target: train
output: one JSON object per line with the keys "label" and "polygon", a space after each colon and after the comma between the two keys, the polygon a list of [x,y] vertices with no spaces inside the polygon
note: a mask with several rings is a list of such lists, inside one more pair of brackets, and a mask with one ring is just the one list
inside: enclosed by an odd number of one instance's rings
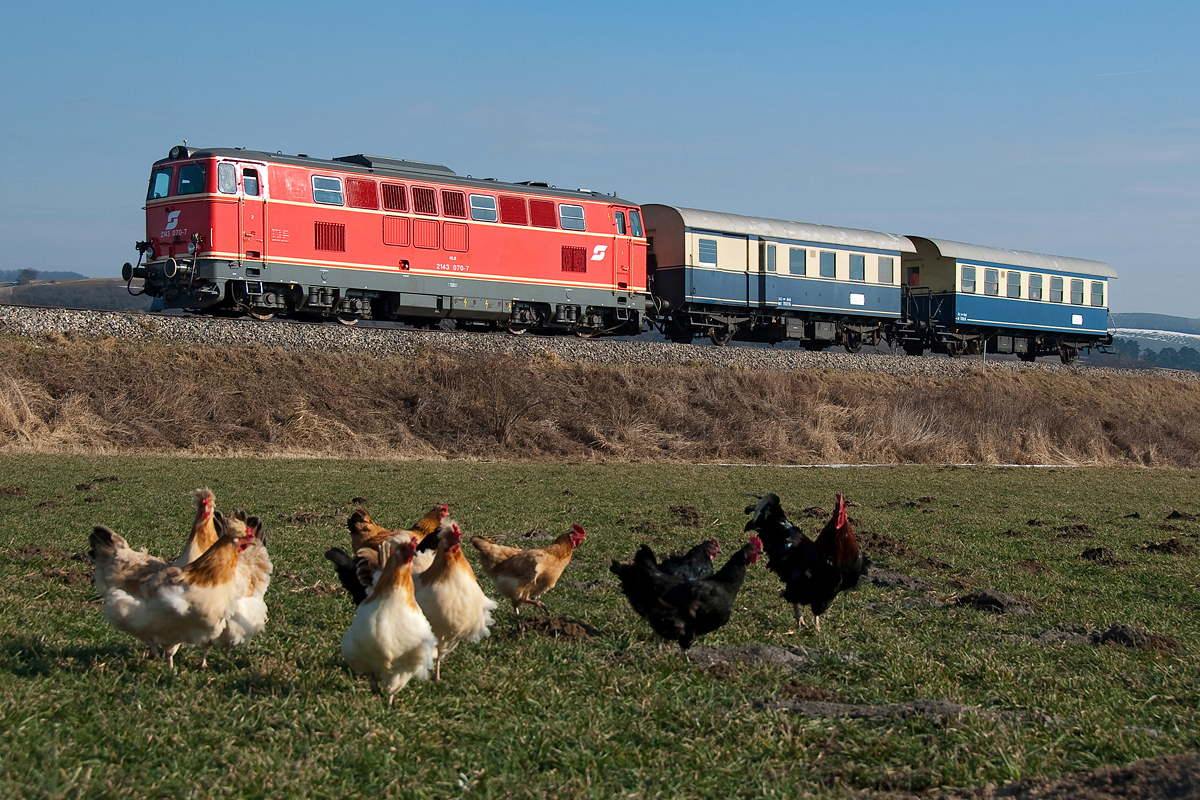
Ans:
{"label": "train", "polygon": [[122,276],[133,292],[135,278],[160,307],[265,320],[275,316],[355,324],[361,320],[522,333],[633,337],[653,328],[673,342],[790,342],[815,351],[838,345],[851,352],[883,343],[911,354],[1011,353],[1027,361],[1056,354],[1067,365],[1086,349],[1108,347],[1108,289],[1117,272],[1104,262],[987,247],[954,241],[747,216],[661,204],[641,204],[589,189],[561,189],[544,181],[509,182],[461,175],[439,164],[359,154],[326,159],[232,148],[196,149],[183,144],[152,165],[146,200],[146,239],[136,242],[137,262],[122,265]]}

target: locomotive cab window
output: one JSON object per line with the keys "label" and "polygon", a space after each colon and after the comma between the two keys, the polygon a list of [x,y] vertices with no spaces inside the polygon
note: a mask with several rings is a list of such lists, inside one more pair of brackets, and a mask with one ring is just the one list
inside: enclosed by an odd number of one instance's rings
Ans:
{"label": "locomotive cab window", "polygon": [[1020,298],[1021,294],[1021,272],[1010,270],[1007,275],[1007,297],[1012,298]]}
{"label": "locomotive cab window", "polygon": [[641,237],[644,235],[639,210],[630,210],[629,212],[631,229],[631,234],[636,237]]}
{"label": "locomotive cab window", "polygon": [[1091,282],[1090,288],[1091,292],[1090,304],[1094,307],[1104,307],[1104,286],[1103,282]]}
{"label": "locomotive cab window", "polygon": [[586,231],[586,223],[584,209],[582,205],[560,204],[559,208],[560,224],[562,228],[567,230],[582,231]]}
{"label": "locomotive cab window", "polygon": [[859,281],[865,281],[865,256],[860,254],[851,254],[849,258],[849,276],[850,280]]}
{"label": "locomotive cab window", "polygon": [[256,197],[260,195],[258,170],[254,169],[243,169],[243,191],[246,196],[252,196]]}
{"label": "locomotive cab window", "polygon": [[1043,281],[1041,275],[1031,274],[1029,277],[1029,299],[1038,301],[1042,300],[1042,291]]}
{"label": "locomotive cab window", "polygon": [[218,191],[224,194],[237,194],[237,189],[236,168],[234,164],[227,162],[222,162],[218,164]]}
{"label": "locomotive cab window", "polygon": [[985,295],[992,296],[999,296],[999,271],[995,269],[985,269],[984,272]]}
{"label": "locomotive cab window", "polygon": [[204,164],[194,163],[180,167],[177,194],[184,195],[199,194],[205,191],[205,185],[206,169]]}
{"label": "locomotive cab window", "polygon": [[152,174],[150,181],[147,199],[152,200],[168,196],[169,192],[171,179],[173,171],[171,167],[156,169]]}
{"label": "locomotive cab window", "polygon": [[617,235],[626,235],[626,219],[623,211],[616,211],[614,214],[614,219]]}
{"label": "locomotive cab window", "polygon": [[1050,284],[1050,301],[1057,303],[1063,302],[1064,284],[1064,279],[1061,277],[1051,277]]}
{"label": "locomotive cab window", "polygon": [[1084,281],[1077,279],[1071,279],[1071,303],[1075,305],[1082,305],[1084,301]]}
{"label": "locomotive cab window", "polygon": [[496,222],[498,218],[496,199],[491,196],[473,194],[469,195],[470,213],[472,219],[478,221]]}
{"label": "locomotive cab window", "polygon": [[821,278],[836,278],[836,253],[831,251],[820,251],[819,272]]}
{"label": "locomotive cab window", "polygon": [[962,266],[962,274],[960,287],[960,291],[964,293],[976,293],[976,267]]}
{"label": "locomotive cab window", "polygon": [[806,250],[802,248],[789,248],[789,273],[795,275],[806,275]]}
{"label": "locomotive cab window", "polygon": [[878,282],[881,284],[892,285],[894,282],[894,262],[892,257],[886,257],[880,256],[878,259]]}
{"label": "locomotive cab window", "polygon": [[312,181],[313,198],[316,203],[340,206],[344,204],[343,198],[342,183],[340,178],[333,177],[313,176]]}

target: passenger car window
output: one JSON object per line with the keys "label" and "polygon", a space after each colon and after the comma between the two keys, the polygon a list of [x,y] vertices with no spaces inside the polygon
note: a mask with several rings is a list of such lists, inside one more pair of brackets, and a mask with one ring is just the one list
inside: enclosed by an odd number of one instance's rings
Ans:
{"label": "passenger car window", "polygon": [[1042,300],[1042,294],[1043,280],[1041,275],[1031,274],[1029,277],[1029,299],[1034,300]]}
{"label": "passenger car window", "polygon": [[1104,304],[1104,286],[1103,282],[1091,282],[1091,299],[1090,304],[1095,307],[1102,307]]}
{"label": "passenger car window", "polygon": [[893,258],[880,256],[878,260],[878,282],[882,284],[892,285],[894,281],[894,265]]}
{"label": "passenger car window", "polygon": [[1007,297],[1012,298],[1021,298],[1021,272],[1010,270],[1007,275]]}
{"label": "passenger car window", "polygon": [[179,182],[177,192],[180,195],[198,194],[204,192],[206,171],[204,164],[195,163],[182,166],[179,171]]}
{"label": "passenger car window", "polygon": [[766,246],[766,268],[768,272],[776,272],[776,245],[771,244]]}
{"label": "passenger car window", "polygon": [[582,231],[586,230],[586,221],[583,207],[579,205],[561,204],[559,206],[560,224],[563,229],[569,230]]}
{"label": "passenger car window", "polygon": [[857,281],[865,281],[865,256],[860,254],[851,254],[849,258],[850,265],[849,270],[849,279]]}
{"label": "passenger car window", "polygon": [[998,296],[999,292],[999,283],[998,270],[994,269],[984,269],[985,295],[992,296]]}
{"label": "passenger car window", "polygon": [[167,167],[158,169],[153,172],[151,177],[147,199],[150,200],[168,196],[173,168]]}
{"label": "passenger car window", "polygon": [[344,205],[341,179],[333,177],[313,176],[312,180],[313,198],[315,202],[330,205]]}
{"label": "passenger car window", "polygon": [[822,278],[836,278],[836,253],[829,251],[820,251],[819,273]]}
{"label": "passenger car window", "polygon": [[223,162],[218,164],[218,191],[225,194],[236,194],[237,190],[236,175],[236,168],[233,163]]}
{"label": "passenger car window", "polygon": [[698,263],[705,266],[717,266],[717,242],[713,239],[698,239]]}
{"label": "passenger car window", "polygon": [[1063,302],[1064,279],[1061,277],[1051,277],[1050,286],[1050,301],[1059,303]]}
{"label": "passenger car window", "polygon": [[1084,301],[1084,281],[1077,279],[1071,279],[1071,303],[1077,305],[1082,305]]}
{"label": "passenger car window", "polygon": [[976,267],[964,266],[961,269],[962,273],[961,282],[961,292],[966,293],[976,293]]}
{"label": "passenger car window", "polygon": [[789,273],[796,275],[806,275],[806,250],[802,248],[789,248]]}
{"label": "passenger car window", "polygon": [[496,199],[491,196],[472,194],[469,197],[470,211],[471,219],[480,221],[496,222],[498,218]]}

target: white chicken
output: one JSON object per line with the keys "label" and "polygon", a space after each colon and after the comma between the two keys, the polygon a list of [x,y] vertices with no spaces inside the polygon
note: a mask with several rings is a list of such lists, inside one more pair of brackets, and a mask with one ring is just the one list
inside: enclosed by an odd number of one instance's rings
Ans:
{"label": "white chicken", "polygon": [[369,676],[373,692],[380,693],[384,690],[391,706],[395,694],[413,678],[426,679],[432,666],[437,642],[429,623],[415,600],[411,564],[417,544],[411,538],[382,542],[378,552],[381,567],[365,600],[358,606],[352,624],[342,639],[342,654],[353,671]]}
{"label": "white chicken", "polygon": [[261,521],[256,517],[247,517],[243,512],[235,510],[228,520],[216,511],[215,520],[218,528],[239,524],[243,526],[249,541],[241,553],[237,566],[237,581],[236,598],[224,629],[214,639],[199,643],[202,655],[201,667],[207,667],[207,653],[210,646],[215,643],[228,652],[231,648],[245,643],[264,629],[268,618],[268,610],[264,600],[265,593],[270,584],[273,565],[266,548],[266,540]]}
{"label": "white chicken", "polygon": [[486,596],[479,586],[474,573],[461,548],[462,533],[457,523],[446,519],[438,532],[436,553],[431,561],[419,571],[416,559],[413,566],[416,601],[429,622],[438,644],[434,668],[434,681],[440,681],[440,665],[462,640],[474,642],[489,635],[489,628],[493,623],[491,612],[497,608],[497,603]]}

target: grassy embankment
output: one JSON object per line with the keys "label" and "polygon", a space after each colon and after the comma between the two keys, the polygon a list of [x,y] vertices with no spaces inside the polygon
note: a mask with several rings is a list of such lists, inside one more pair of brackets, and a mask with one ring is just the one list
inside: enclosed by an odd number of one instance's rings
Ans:
{"label": "grassy embankment", "polygon": [[[1200,611],[1196,592],[1200,522],[1167,518],[1172,511],[1200,514],[1200,473],[1168,470],[887,467],[852,469],[791,469],[629,464],[524,464],[8,455],[0,463],[0,795],[14,797],[371,797],[527,796],[795,797],[800,791],[839,796],[853,788],[900,789],[972,785],[1075,771],[1200,747]],[[491,639],[458,648],[444,667],[442,684],[414,683],[389,708],[347,671],[338,649],[352,612],[321,552],[347,540],[344,517],[352,497],[364,496],[379,521],[402,525],[443,499],[466,530],[531,545],[536,527],[556,534],[579,521],[590,534],[547,602],[554,616],[589,623],[599,634],[549,639],[502,606]],[[610,558],[628,558],[643,540],[664,551],[717,535],[727,557],[744,539],[743,492],[777,491],[807,532],[822,524],[799,510],[829,503],[838,489],[859,504],[850,513],[879,567],[924,581],[922,588],[868,586],[835,602],[820,633],[794,633],[775,578],[760,566],[752,568],[732,622],[702,644],[724,648],[752,643],[803,647],[812,658],[793,668],[744,663],[705,668],[683,661],[676,649],[658,649],[607,578]],[[238,506],[265,517],[275,564],[269,628],[246,649],[211,656],[212,668],[201,672],[196,651],[182,652],[174,675],[103,621],[82,553],[92,524],[102,522],[154,553],[174,556],[191,523],[187,489],[211,485],[223,510]],[[827,699],[862,705],[930,700],[966,706],[945,716],[812,716],[762,707],[771,700]],[[1118,623],[1162,635],[1158,650],[1034,639],[1053,630],[1104,631]],[[1024,599],[1032,614],[994,614],[954,604],[975,589],[995,589]],[[1111,547],[1111,563],[1080,559],[1085,547]],[[1142,549],[1174,537],[1182,553]]]}

